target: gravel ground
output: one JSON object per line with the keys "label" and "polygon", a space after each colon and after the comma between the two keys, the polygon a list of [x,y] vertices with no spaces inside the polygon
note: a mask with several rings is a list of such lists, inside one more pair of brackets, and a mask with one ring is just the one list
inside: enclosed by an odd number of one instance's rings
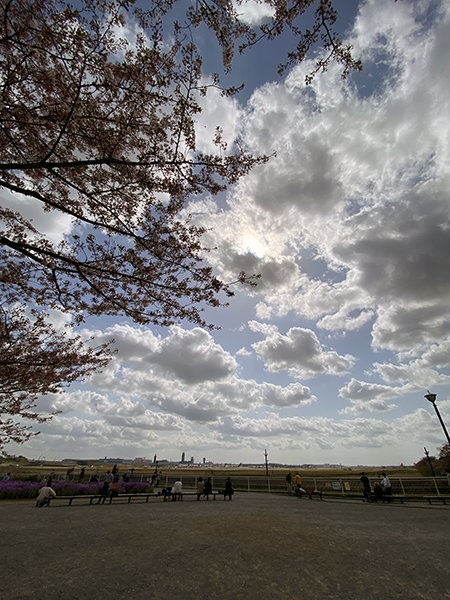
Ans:
{"label": "gravel ground", "polygon": [[0,560],[3,597],[8,600],[105,600],[110,598],[208,600],[271,600],[275,599],[322,600],[445,600],[450,599],[450,506],[366,504],[358,501],[321,500],[266,494],[237,494],[232,501],[186,499],[182,502],[163,502],[156,498],[147,503],[65,506],[58,504],[38,509],[30,502],[0,502]]}

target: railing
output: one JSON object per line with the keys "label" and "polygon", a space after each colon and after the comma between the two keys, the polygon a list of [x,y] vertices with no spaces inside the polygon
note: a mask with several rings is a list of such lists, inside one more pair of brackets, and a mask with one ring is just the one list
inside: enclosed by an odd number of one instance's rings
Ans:
{"label": "railing", "polygon": [[[396,495],[413,496],[450,495],[450,487],[446,477],[390,478],[392,486],[392,493]],[[323,492],[328,492],[343,496],[352,496],[362,493],[362,487],[359,477],[338,477],[334,478],[326,477],[308,477],[302,475],[302,487],[306,490],[317,489]],[[284,477],[232,476],[233,489],[240,492],[263,492],[286,493],[286,483]],[[199,477],[183,474],[182,479],[184,488],[195,488]],[[221,489],[225,488],[226,475],[210,476],[214,489]],[[170,474],[161,478],[160,487],[172,485],[176,478]],[[369,478],[372,488],[375,482],[381,480],[376,478]]]}
{"label": "railing", "polygon": [[[442,495],[447,497],[450,493],[450,485],[446,477],[390,477],[392,488],[392,493],[396,495],[413,496],[421,496]],[[359,477],[308,477],[301,473],[302,487],[306,490],[315,489],[339,496],[354,496],[362,493],[362,487]],[[286,493],[286,484],[285,477],[269,476],[239,476],[233,475],[231,478],[234,489],[238,492],[259,492]],[[44,481],[48,478],[48,474],[38,475],[34,473],[20,472],[22,473],[12,473],[12,479],[27,479],[31,477],[35,480],[40,480]],[[195,489],[197,485],[198,475],[192,475],[186,472],[182,474],[183,487]],[[227,475],[210,475],[214,490],[224,489]],[[159,484],[159,488],[171,486],[178,477],[170,472],[162,475]],[[151,475],[131,475],[130,481],[140,482],[145,481],[151,481]],[[375,483],[381,479],[369,477],[372,488]],[[55,476],[54,480],[66,479],[61,473]],[[89,481],[89,476],[87,473],[84,479],[85,484]],[[72,480],[77,482],[79,477],[75,474]],[[207,473],[203,476],[204,480],[208,477]]]}
{"label": "railing", "polygon": [[[419,478],[390,478],[392,486],[392,493],[396,495],[413,496],[450,495],[450,487],[446,477]],[[352,496],[362,493],[362,486],[359,478],[346,477],[329,478],[302,476],[302,487],[306,490],[314,489],[343,496]],[[241,492],[263,492],[286,493],[286,483],[284,477],[233,476],[232,481],[234,489]],[[226,476],[210,476],[214,489],[224,489]],[[186,475],[182,475],[183,487],[196,487],[197,477]],[[170,485],[175,481],[175,477],[169,475],[162,478],[160,485],[165,486]],[[376,478],[369,478],[373,489],[374,483],[381,480]]]}

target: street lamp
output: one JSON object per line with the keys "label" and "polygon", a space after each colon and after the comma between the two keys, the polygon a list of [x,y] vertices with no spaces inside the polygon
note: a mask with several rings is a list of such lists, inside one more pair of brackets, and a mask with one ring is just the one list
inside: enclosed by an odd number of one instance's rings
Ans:
{"label": "street lamp", "polygon": [[430,393],[428,389],[427,391],[428,393],[424,396],[426,399],[432,403],[444,432],[447,439],[448,444],[450,445],[450,437],[442,418],[436,405],[436,394]]}

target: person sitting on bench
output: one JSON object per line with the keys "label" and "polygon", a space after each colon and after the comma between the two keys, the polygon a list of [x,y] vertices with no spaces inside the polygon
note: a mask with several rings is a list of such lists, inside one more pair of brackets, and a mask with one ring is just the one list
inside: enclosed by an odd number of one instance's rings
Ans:
{"label": "person sitting on bench", "polygon": [[38,507],[49,506],[51,498],[56,496],[56,494],[54,490],[50,487],[46,485],[41,488],[38,496],[36,502],[36,507]]}
{"label": "person sitting on bench", "polygon": [[180,479],[177,479],[174,484],[171,491],[172,499],[174,501],[178,500],[182,500],[182,483]]}

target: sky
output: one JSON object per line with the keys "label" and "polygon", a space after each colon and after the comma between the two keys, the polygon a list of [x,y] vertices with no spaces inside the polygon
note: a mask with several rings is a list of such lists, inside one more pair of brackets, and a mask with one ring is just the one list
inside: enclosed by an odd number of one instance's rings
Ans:
{"label": "sky", "polygon": [[[63,394],[39,399],[40,410],[61,410],[60,414],[39,427],[41,434],[22,446],[8,445],[7,452],[48,460],[65,458],[140,457],[179,460],[182,453],[198,462],[263,463],[266,449],[269,462],[292,464],[398,465],[415,463],[423,457],[425,446],[433,456],[447,440],[431,405],[424,397],[428,389],[437,394],[437,407],[450,429],[450,151],[450,5],[436,0],[337,0],[340,28],[365,68],[344,81],[335,64],[306,87],[304,79],[314,62],[295,66],[282,78],[275,73],[286,39],[269,48],[254,49],[237,62],[233,77],[248,82],[243,94],[227,99],[210,90],[197,124],[198,148],[207,152],[215,126],[219,124],[230,143],[238,136],[253,154],[277,153],[268,163],[259,166],[220,197],[194,197],[186,208],[196,223],[209,227],[204,244],[217,248],[207,256],[223,281],[234,281],[241,270],[262,274],[257,289],[237,288],[228,308],[207,310],[206,317],[221,329],[210,331],[184,323],[165,328],[139,326],[120,318],[88,321],[81,333],[100,342],[115,338],[117,354],[105,371],[67,389]],[[71,226],[47,214],[35,218],[50,235],[63,235]],[[256,5],[244,18],[255,21],[262,16]]]}

